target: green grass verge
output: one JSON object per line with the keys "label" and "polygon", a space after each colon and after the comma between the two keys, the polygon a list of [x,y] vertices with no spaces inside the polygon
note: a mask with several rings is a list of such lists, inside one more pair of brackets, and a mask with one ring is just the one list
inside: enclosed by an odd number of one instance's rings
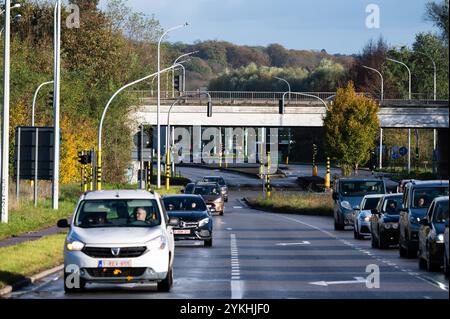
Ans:
{"label": "green grass verge", "polygon": [[253,208],[281,213],[293,214],[327,216],[333,216],[333,201],[330,194],[317,194],[305,193],[287,194],[274,192],[271,197],[271,199],[265,199],[261,196],[254,198],[248,198],[249,203]]}
{"label": "green grass verge", "polygon": [[70,216],[73,212],[74,207],[79,197],[80,193],[79,186],[75,185],[62,186],[59,205],[59,209],[55,211],[52,208],[52,204],[51,200],[40,201],[37,208],[35,208],[32,202],[24,202],[17,208],[10,211],[8,224],[0,224],[0,240],[11,237],[20,235],[54,226],[59,219],[66,218]]}
{"label": "green grass verge", "polygon": [[37,273],[57,266],[63,263],[63,247],[66,234],[58,234],[42,238],[35,241],[31,241],[8,247],[0,248],[0,289],[13,284],[20,280]]}

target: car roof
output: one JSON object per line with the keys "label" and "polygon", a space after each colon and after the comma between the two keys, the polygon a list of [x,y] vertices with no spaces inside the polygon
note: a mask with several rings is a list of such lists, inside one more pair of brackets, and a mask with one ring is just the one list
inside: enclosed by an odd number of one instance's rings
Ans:
{"label": "car roof", "polygon": [[438,202],[442,202],[449,201],[449,196],[439,196],[441,197],[437,197],[433,200],[437,203]]}
{"label": "car roof", "polygon": [[378,178],[351,178],[347,177],[345,178],[340,178],[339,181],[383,181],[382,179]]}
{"label": "car roof", "polygon": [[171,198],[200,198],[202,197],[196,194],[174,194],[172,195],[166,195],[162,198],[164,199]]}
{"label": "car roof", "polygon": [[380,198],[384,196],[384,194],[368,194],[370,195],[365,195],[364,198]]}
{"label": "car roof", "polygon": [[86,193],[82,195],[82,200],[94,200],[115,199],[155,199],[160,195],[143,190],[102,190],[100,191],[95,191]]}
{"label": "car roof", "polygon": [[399,197],[403,196],[403,193],[394,193],[392,194],[385,194],[384,196],[385,200],[387,198],[395,197]]}
{"label": "car roof", "polygon": [[199,182],[197,183],[196,184],[196,185],[201,186],[207,186],[218,185],[217,182]]}
{"label": "car roof", "polygon": [[425,186],[423,187],[431,186],[429,187],[438,186],[447,186],[449,185],[449,181],[447,180],[428,180],[426,181],[413,181],[407,184],[409,186]]}

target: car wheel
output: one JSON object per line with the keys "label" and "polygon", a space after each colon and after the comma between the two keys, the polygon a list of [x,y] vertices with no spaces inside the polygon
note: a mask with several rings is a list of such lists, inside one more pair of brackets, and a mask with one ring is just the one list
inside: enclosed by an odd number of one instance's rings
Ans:
{"label": "car wheel", "polygon": [[386,243],[384,239],[383,241],[383,237],[380,233],[380,237],[378,243],[378,248],[381,249],[387,249],[388,247],[387,243]]}
{"label": "car wheel", "polygon": [[418,253],[418,251],[414,249],[412,249],[408,247],[406,249],[406,257],[412,259],[412,258],[416,258]]}
{"label": "car wheel", "polygon": [[80,278],[80,287],[76,288],[67,286],[67,279],[70,274],[71,276],[71,273],[64,272],[64,291],[69,294],[72,293],[78,293],[84,290],[86,285],[86,281]]}
{"label": "car wheel", "polygon": [[403,247],[401,243],[399,243],[399,251],[400,257],[405,258],[407,257],[407,253],[405,248]]}
{"label": "car wheel", "polygon": [[378,242],[375,236],[373,235],[375,234],[372,234],[371,239],[371,247],[374,248],[378,248]]}
{"label": "car wheel", "polygon": [[164,279],[160,282],[158,282],[157,287],[158,291],[163,292],[169,292],[172,286],[173,282],[173,269],[171,268],[169,268],[169,270],[165,279]]}
{"label": "car wheel", "polygon": [[427,262],[421,257],[419,257],[419,269],[422,269],[423,270],[427,268]]}
{"label": "car wheel", "polygon": [[339,231],[344,230],[344,226],[335,221],[334,224],[334,229]]}
{"label": "car wheel", "polygon": [[426,270],[429,272],[434,272],[439,270],[439,265],[432,261],[430,253],[430,252],[429,248],[427,254],[426,266]]}
{"label": "car wheel", "polygon": [[207,247],[212,247],[212,238],[208,240],[205,240],[204,242],[204,246]]}

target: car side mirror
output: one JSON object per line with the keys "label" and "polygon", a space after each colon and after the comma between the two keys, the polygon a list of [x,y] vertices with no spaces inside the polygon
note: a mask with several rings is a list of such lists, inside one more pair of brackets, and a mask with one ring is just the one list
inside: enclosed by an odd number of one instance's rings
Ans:
{"label": "car side mirror", "polygon": [[173,217],[169,219],[168,225],[171,226],[176,227],[180,225],[180,221],[179,218]]}
{"label": "car side mirror", "polygon": [[337,192],[333,192],[332,195],[333,200],[338,200],[339,198],[339,196]]}
{"label": "car side mirror", "polygon": [[60,228],[70,228],[70,224],[68,223],[67,219],[62,219],[57,222],[57,227]]}

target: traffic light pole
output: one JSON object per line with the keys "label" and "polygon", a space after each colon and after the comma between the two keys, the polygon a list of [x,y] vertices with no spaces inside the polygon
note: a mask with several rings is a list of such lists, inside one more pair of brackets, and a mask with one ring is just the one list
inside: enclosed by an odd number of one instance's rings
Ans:
{"label": "traffic light pole", "polygon": [[37,89],[34,95],[32,105],[32,115],[31,126],[35,127],[35,117],[36,103],[39,91],[40,91],[42,87],[46,85],[52,84],[55,82],[53,81],[49,81],[41,84]]}

